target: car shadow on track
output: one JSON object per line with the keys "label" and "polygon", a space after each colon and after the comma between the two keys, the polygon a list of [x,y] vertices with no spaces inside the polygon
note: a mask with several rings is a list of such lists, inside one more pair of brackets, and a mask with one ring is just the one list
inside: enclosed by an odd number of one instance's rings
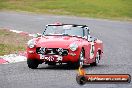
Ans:
{"label": "car shadow on track", "polygon": [[[60,70],[77,70],[79,68],[72,66],[70,66],[66,64],[61,64],[63,65],[58,65],[52,66],[44,65],[40,66],[37,68],[38,70],[47,69]],[[107,66],[102,65],[94,66],[86,65],[82,68],[87,69],[91,69],[95,68],[96,69],[101,68],[105,68]]]}
{"label": "car shadow on track", "polygon": [[72,70],[79,69],[72,66],[68,66],[67,64],[63,64],[61,65],[49,66],[47,65],[41,66],[36,69],[42,70],[40,69],[47,69],[60,70]]}

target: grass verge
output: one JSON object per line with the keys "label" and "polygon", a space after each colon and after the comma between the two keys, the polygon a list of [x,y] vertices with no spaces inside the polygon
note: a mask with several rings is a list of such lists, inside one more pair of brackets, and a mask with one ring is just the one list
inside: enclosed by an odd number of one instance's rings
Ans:
{"label": "grass verge", "polygon": [[131,20],[132,18],[132,1],[130,0],[0,0],[0,10],[7,10],[24,11],[33,12],[37,13],[52,14],[69,15],[82,16],[96,18],[101,18],[116,19]]}
{"label": "grass verge", "polygon": [[28,36],[26,36],[14,33],[9,31],[5,29],[0,29],[0,56],[7,54],[15,53],[19,51],[25,51],[26,49],[26,44],[29,39],[32,39]]}

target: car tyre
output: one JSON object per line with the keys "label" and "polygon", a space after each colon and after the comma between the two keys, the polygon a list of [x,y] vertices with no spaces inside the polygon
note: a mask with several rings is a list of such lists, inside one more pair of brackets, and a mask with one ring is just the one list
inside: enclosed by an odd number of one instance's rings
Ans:
{"label": "car tyre", "polygon": [[94,62],[89,65],[93,66],[97,66],[99,64],[100,56],[100,55],[98,51],[95,58],[95,62]]}
{"label": "car tyre", "polygon": [[35,60],[27,59],[27,61],[28,67],[32,69],[36,69],[37,68],[39,64],[37,60]]}
{"label": "car tyre", "polygon": [[77,61],[76,66],[77,68],[85,66],[84,65],[84,50],[82,49],[79,56],[78,63]]}

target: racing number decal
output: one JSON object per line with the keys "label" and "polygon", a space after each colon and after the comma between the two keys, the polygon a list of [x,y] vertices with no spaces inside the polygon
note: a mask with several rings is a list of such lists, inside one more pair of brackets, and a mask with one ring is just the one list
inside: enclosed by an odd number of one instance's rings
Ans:
{"label": "racing number decal", "polygon": [[48,61],[52,61],[56,60],[56,62],[61,61],[62,61],[63,57],[62,59],[62,56],[55,55],[53,56],[47,56],[40,54],[40,59],[44,59]]}
{"label": "racing number decal", "polygon": [[50,56],[45,56],[41,54],[40,55],[40,59],[44,59],[50,61],[54,61],[54,57]]}
{"label": "racing number decal", "polygon": [[94,56],[94,51],[95,49],[94,44],[95,43],[91,42],[90,54],[90,58],[91,60]]}
{"label": "racing number decal", "polygon": [[50,61],[54,61],[54,57],[50,56],[49,57],[45,57],[46,60]]}
{"label": "racing number decal", "polygon": [[44,59],[45,58],[44,55],[40,54],[40,59]]}

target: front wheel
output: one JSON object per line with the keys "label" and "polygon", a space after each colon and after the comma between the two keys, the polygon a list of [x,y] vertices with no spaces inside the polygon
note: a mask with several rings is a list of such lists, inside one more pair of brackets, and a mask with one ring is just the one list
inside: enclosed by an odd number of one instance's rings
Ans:
{"label": "front wheel", "polygon": [[93,66],[97,66],[99,64],[100,56],[100,55],[98,51],[95,58],[95,62],[94,62],[89,65]]}
{"label": "front wheel", "polygon": [[37,60],[35,60],[27,59],[27,61],[28,67],[32,69],[36,69],[37,68],[39,64]]}
{"label": "front wheel", "polygon": [[77,63],[76,62],[76,67],[83,67],[84,63],[84,50],[82,49],[80,53],[79,59]]}

